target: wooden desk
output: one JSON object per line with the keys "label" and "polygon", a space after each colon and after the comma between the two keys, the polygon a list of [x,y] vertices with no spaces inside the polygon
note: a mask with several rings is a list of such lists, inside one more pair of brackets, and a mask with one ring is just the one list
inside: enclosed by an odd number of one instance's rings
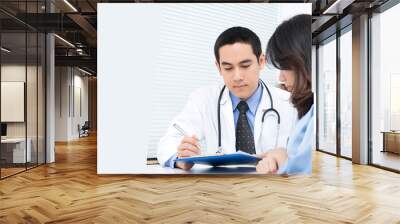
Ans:
{"label": "wooden desk", "polygon": [[31,162],[31,145],[32,143],[30,138],[26,138],[28,143],[25,152],[25,138],[7,138],[5,139],[1,139],[2,151],[1,153],[2,157],[1,159],[5,160],[5,163],[9,163],[18,164],[27,162]]}
{"label": "wooden desk", "polygon": [[142,170],[141,174],[181,174],[185,175],[189,174],[209,174],[222,175],[220,174],[227,175],[254,174],[258,174],[256,171],[256,167],[253,165],[230,166],[212,167],[206,165],[196,164],[193,168],[187,171],[181,169],[175,168],[162,167],[159,165],[147,165],[147,167],[143,170]]}
{"label": "wooden desk", "polygon": [[380,133],[383,133],[383,148],[382,152],[390,152],[398,154],[400,154],[400,131],[384,131]]}

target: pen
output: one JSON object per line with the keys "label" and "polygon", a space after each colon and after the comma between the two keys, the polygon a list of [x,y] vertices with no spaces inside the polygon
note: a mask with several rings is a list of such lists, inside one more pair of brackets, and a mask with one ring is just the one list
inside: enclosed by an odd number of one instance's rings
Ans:
{"label": "pen", "polygon": [[173,126],[175,128],[184,136],[186,137],[190,137],[188,135],[178,124],[174,123]]}
{"label": "pen", "polygon": [[[188,137],[190,136],[185,132],[186,131],[182,129],[178,124],[174,123],[173,126],[173,127],[179,131],[183,136]],[[216,152],[216,154],[223,154],[222,152],[222,148],[219,148]],[[200,150],[200,146],[198,143],[198,147]]]}
{"label": "pen", "polygon": [[[174,123],[173,126],[173,127],[179,131],[182,135],[186,137],[190,137],[185,130],[181,128],[178,124]],[[200,145],[198,144],[197,145],[197,146],[200,150]]]}

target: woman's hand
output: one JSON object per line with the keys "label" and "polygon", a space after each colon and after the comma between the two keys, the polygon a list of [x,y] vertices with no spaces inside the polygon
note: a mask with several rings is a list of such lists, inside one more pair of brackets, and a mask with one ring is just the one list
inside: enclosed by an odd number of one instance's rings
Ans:
{"label": "woman's hand", "polygon": [[271,173],[276,173],[280,167],[282,167],[286,161],[288,157],[287,152],[287,150],[283,148],[277,148],[264,153],[258,155],[258,156],[263,159],[257,164],[256,169],[258,173],[268,174]]}

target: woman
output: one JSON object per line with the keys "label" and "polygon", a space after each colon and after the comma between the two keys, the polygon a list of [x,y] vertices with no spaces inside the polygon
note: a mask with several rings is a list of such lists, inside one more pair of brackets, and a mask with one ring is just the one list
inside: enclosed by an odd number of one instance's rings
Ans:
{"label": "woman", "polygon": [[301,15],[295,16],[279,25],[270,39],[268,43],[266,51],[267,61],[275,67],[280,70],[279,80],[283,83],[283,88],[291,93],[290,100],[298,112],[298,121],[288,140],[287,149],[281,148],[274,149],[260,155],[262,159],[257,165],[257,172],[262,173],[292,174],[299,173],[307,174],[311,173],[312,161],[312,148],[315,140],[314,129],[314,118],[313,95],[311,87],[311,15]]}

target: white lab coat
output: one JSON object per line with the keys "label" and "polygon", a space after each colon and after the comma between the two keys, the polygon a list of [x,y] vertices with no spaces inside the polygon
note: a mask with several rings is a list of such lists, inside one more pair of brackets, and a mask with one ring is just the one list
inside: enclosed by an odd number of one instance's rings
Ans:
{"label": "white lab coat", "polygon": [[[184,136],[172,126],[175,122],[190,135],[195,135],[200,141],[202,153],[215,153],[218,149],[218,127],[217,112],[218,98],[223,85],[217,85],[199,88],[190,95],[187,103],[181,112],[171,122],[166,133],[161,139],[158,145],[157,156],[159,163],[163,166],[169,165],[164,163],[177,153],[177,148]],[[254,136],[256,153],[265,152],[274,148],[277,136],[277,119],[274,113],[270,112],[266,114],[263,126],[261,120],[263,111],[270,108],[270,100],[267,92],[263,86],[263,95],[256,113],[254,124]],[[274,104],[274,108],[279,112],[281,119],[281,123],[277,143],[277,147],[286,147],[288,137],[297,121],[297,112],[290,102],[290,93],[281,89],[274,87],[268,85]],[[224,153],[231,153],[236,152],[235,128],[232,104],[228,88],[226,88],[220,101],[221,111],[221,140],[222,148]]]}

